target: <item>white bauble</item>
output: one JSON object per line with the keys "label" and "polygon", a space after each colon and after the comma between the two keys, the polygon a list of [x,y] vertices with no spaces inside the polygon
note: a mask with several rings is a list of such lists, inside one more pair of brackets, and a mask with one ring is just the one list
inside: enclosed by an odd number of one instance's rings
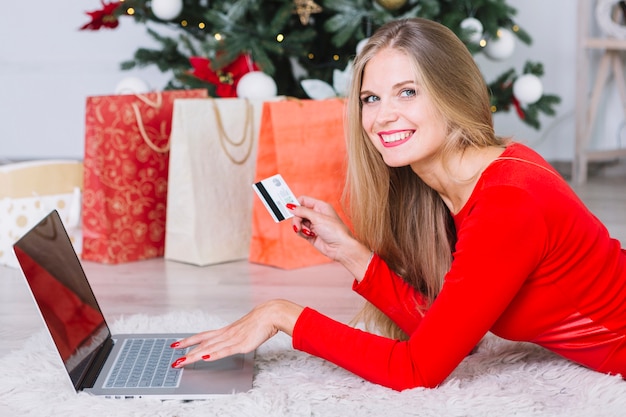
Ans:
{"label": "white bauble", "polygon": [[151,0],[151,8],[154,15],[158,18],[165,21],[175,19],[181,12],[183,8],[183,0]]}
{"label": "white bauble", "polygon": [[124,78],[116,85],[115,90],[115,94],[121,95],[122,94],[140,94],[149,93],[150,89],[149,85],[143,80],[137,77],[131,77],[133,76]]}
{"label": "white bauble", "polygon": [[513,94],[518,101],[523,104],[532,104],[538,101],[543,94],[543,87],[539,78],[533,74],[525,74],[518,77],[513,84]]}
{"label": "white bauble", "polygon": [[357,43],[356,49],[356,53],[358,56],[361,52],[363,48],[369,40],[369,38],[364,38]]}
{"label": "white bauble", "polygon": [[242,76],[237,85],[236,91],[238,97],[252,99],[265,99],[277,96],[277,86],[275,81],[269,76],[261,71],[253,71]]}
{"label": "white bauble", "polygon": [[494,38],[490,38],[487,42],[487,44],[483,50],[487,57],[494,60],[503,60],[512,56],[515,48],[515,39],[513,34],[509,30],[502,28],[498,29],[498,36]]}
{"label": "white bauble", "polygon": [[461,28],[472,33],[467,37],[469,42],[477,44],[483,37],[483,33],[484,29],[482,23],[477,19],[473,17],[468,17],[463,20],[460,24]]}

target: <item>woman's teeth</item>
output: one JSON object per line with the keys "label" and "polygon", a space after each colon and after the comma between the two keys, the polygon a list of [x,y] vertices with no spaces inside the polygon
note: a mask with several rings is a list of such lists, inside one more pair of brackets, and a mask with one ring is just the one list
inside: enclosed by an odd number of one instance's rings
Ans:
{"label": "woman's teeth", "polygon": [[412,135],[412,132],[404,131],[406,132],[400,132],[388,135],[382,135],[382,138],[385,143],[390,143],[406,139],[407,138]]}

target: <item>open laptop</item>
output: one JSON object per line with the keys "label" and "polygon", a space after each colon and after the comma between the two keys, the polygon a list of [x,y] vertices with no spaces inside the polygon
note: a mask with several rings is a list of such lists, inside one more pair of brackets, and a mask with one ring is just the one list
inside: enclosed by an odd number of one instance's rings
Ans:
{"label": "open laptop", "polygon": [[[58,213],[55,209],[14,244],[14,250],[29,287],[74,387],[78,391],[111,398],[140,398],[144,397],[186,400],[209,398],[217,395],[248,391],[252,388],[254,353],[236,355],[213,362],[199,362],[179,370],[170,367],[177,358],[185,355],[186,351],[171,349],[170,344],[188,335],[184,334],[134,334],[112,335]],[[135,367],[140,364],[145,365],[148,369],[138,371]]]}

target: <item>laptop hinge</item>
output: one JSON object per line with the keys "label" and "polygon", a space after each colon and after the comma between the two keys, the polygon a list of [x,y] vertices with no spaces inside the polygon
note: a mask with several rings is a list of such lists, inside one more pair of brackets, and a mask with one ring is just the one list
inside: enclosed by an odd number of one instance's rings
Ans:
{"label": "laptop hinge", "polygon": [[98,351],[91,364],[88,368],[88,370],[78,383],[76,389],[81,390],[88,388],[92,388],[99,374],[103,367],[105,362],[109,355],[113,347],[114,343],[112,338],[108,337],[105,341],[102,346]]}

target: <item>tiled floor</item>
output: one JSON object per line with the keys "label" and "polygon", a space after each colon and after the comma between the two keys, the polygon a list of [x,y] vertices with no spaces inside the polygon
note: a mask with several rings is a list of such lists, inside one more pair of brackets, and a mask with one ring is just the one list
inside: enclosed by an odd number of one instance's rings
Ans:
{"label": "tiled floor", "polygon": [[[352,277],[337,264],[328,264],[288,271],[241,261],[205,267],[199,267],[157,259],[114,266],[85,262],[84,267],[105,315],[110,322],[119,316],[139,313],[158,314],[181,309],[190,310],[202,309],[220,316],[228,320],[233,320],[245,313],[254,305],[262,301],[274,298],[286,298],[317,309],[339,320],[349,321],[362,302],[351,290]],[[0,356],[9,351],[19,348],[32,333],[42,329],[43,325],[21,274],[16,270],[0,266]],[[591,179],[586,185],[574,188],[588,206],[607,226],[613,235],[626,247],[626,178],[621,177]]]}

